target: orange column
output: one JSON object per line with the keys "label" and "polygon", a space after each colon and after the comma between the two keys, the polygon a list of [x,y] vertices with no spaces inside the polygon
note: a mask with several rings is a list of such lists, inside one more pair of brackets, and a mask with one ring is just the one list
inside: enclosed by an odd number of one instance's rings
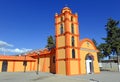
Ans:
{"label": "orange column", "polygon": [[58,24],[59,26],[58,21],[58,14],[56,14],[55,17],[55,31],[56,43],[56,74],[58,74]]}
{"label": "orange column", "polygon": [[55,56],[56,60],[56,74],[58,74],[58,69],[59,71],[58,66],[58,36],[56,34],[56,58]]}
{"label": "orange column", "polygon": [[13,72],[15,72],[15,61],[13,61]]}
{"label": "orange column", "polygon": [[35,71],[35,68],[36,64],[35,66],[36,62],[34,62],[33,70]]}
{"label": "orange column", "polygon": [[65,39],[66,37],[65,42],[65,48],[66,60],[65,58],[66,62],[66,75],[70,75],[71,74],[70,71],[70,59],[69,61],[70,57],[70,33],[69,35],[70,31],[70,27],[69,14],[68,12],[65,12]]}
{"label": "orange column", "polygon": [[80,57],[80,50],[78,50],[78,67],[79,71],[78,69],[79,73],[80,75],[81,73],[80,61],[81,60]]}
{"label": "orange column", "polygon": [[68,34],[66,34],[66,45],[65,49],[66,55],[66,75],[70,75],[70,46],[69,48],[70,44],[70,40],[69,42],[70,38],[70,35]]}
{"label": "orange column", "polygon": [[46,55],[44,58],[43,68],[43,72],[46,72]]}
{"label": "orange column", "polygon": [[77,38],[77,46],[78,50],[77,48],[78,52],[78,68],[79,74],[81,74],[81,70],[80,63],[80,51],[79,42],[79,38],[80,34],[79,36],[79,30],[78,25],[79,27],[78,23],[78,19],[77,21],[78,17],[77,15],[76,20],[77,24],[76,25],[76,31],[78,35]]}
{"label": "orange column", "polygon": [[58,49],[56,49],[56,74],[58,74]]}
{"label": "orange column", "polygon": [[32,69],[32,61],[30,61],[30,72]]}
{"label": "orange column", "polygon": [[66,48],[66,75],[70,75],[70,63],[69,56],[70,52],[69,48]]}

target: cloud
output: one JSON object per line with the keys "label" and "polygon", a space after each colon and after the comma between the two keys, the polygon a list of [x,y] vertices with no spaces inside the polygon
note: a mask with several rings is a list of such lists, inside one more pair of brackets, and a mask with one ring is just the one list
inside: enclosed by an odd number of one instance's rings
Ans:
{"label": "cloud", "polygon": [[0,40],[0,47],[13,47],[13,45],[6,42]]}
{"label": "cloud", "polygon": [[10,47],[15,47],[13,45],[8,43],[4,41],[1,41],[0,39],[0,52],[2,52],[7,53],[5,52],[10,53],[18,54],[27,52],[32,50],[33,49],[29,49],[23,48],[22,49],[16,48],[7,48]]}
{"label": "cloud", "polygon": [[17,53],[24,53],[32,50],[33,49],[29,49],[23,48],[21,49],[18,48],[14,49],[9,49],[10,52]]}
{"label": "cloud", "polygon": [[28,49],[24,48],[20,49],[19,48],[11,49],[4,48],[0,48],[0,51],[5,52],[7,52],[18,53],[16,54],[20,53],[24,53],[32,50],[33,49]]}

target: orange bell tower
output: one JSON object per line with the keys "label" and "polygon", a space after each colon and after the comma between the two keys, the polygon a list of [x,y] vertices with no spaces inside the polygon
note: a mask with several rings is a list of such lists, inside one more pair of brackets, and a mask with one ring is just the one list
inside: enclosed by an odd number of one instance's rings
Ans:
{"label": "orange bell tower", "polygon": [[72,14],[72,12],[70,8],[66,7],[64,7],[61,11],[61,13],[59,14],[56,13],[55,16],[55,28],[56,44],[56,73],[59,74],[72,75],[76,74],[80,74],[80,59],[79,54],[80,56],[79,52],[80,54],[79,50],[80,52],[79,43],[79,35],[78,16],[76,12],[76,14]]}

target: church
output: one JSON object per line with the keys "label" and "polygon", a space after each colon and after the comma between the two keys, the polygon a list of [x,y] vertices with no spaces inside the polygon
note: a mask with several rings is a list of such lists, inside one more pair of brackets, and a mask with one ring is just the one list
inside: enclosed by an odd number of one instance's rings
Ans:
{"label": "church", "polygon": [[56,74],[60,74],[69,76],[70,75],[78,75],[85,74],[100,73],[100,71],[97,57],[97,53],[98,51],[92,40],[91,40],[87,38],[80,40],[82,39],[79,39],[80,36],[79,29],[78,14],[76,13],[72,13],[72,11],[69,7],[65,7],[61,10],[60,14],[56,13],[55,16],[55,39],[56,41],[55,48],[49,49],[46,48],[42,50],[37,50],[31,51],[26,53],[26,55],[12,56],[6,56],[0,55],[0,68],[1,72],[18,72],[35,71],[48,72]]}

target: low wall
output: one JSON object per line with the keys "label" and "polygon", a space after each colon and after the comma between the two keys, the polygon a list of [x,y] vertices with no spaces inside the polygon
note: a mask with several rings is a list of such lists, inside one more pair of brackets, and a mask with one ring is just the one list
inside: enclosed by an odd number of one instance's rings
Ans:
{"label": "low wall", "polygon": [[101,63],[100,69],[102,70],[100,71],[118,71],[118,64],[114,62],[103,62],[105,63]]}

